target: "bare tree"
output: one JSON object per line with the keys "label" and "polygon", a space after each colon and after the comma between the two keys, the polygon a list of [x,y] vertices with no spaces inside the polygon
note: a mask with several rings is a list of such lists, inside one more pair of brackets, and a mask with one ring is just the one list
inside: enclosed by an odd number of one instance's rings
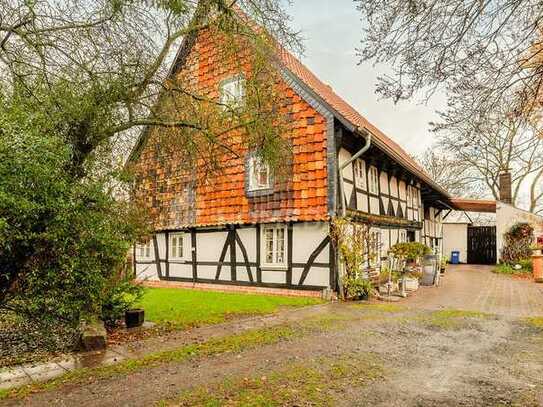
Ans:
{"label": "bare tree", "polygon": [[[278,96],[259,88],[266,83],[264,75],[273,83],[273,51],[278,43],[287,47],[298,47],[298,38],[288,27],[288,20],[279,0],[212,0],[160,2],[132,1],[39,0],[30,2],[19,0],[0,0],[0,89],[4,92],[23,92],[38,105],[49,104],[50,114],[59,116],[76,108],[83,109],[79,122],[75,123],[70,138],[74,147],[73,172],[82,174],[85,161],[92,153],[131,129],[154,125],[177,131],[176,136],[186,146],[196,147],[190,140],[197,132],[221,150],[228,151],[228,146],[220,141],[221,136],[230,130],[244,128],[252,143],[264,146],[273,127],[260,128],[254,124],[271,116],[270,104],[259,100],[243,111],[229,109],[207,95],[206,91],[193,87],[190,78],[178,76],[168,82],[169,66],[180,43],[193,40],[202,29],[210,30],[223,39],[225,53],[232,55],[252,49],[258,59],[257,66],[269,68],[248,79],[248,87],[254,89],[253,95],[269,99]],[[84,117],[85,105],[73,102],[80,99],[109,113],[107,119],[92,123],[92,117]],[[175,101],[177,110],[191,106],[191,115],[180,116],[174,109],[155,108],[158,97]],[[44,90],[53,98],[39,100]],[[213,113],[225,120],[209,120]],[[264,113],[258,106],[267,108]]]}
{"label": "bare tree", "polygon": [[[443,152],[453,157],[455,162],[460,162],[464,177],[472,181],[471,189],[490,194],[494,199],[499,199],[499,174],[504,171],[510,171],[512,175],[513,191],[513,204],[519,204],[524,190],[528,190],[528,209],[533,212],[537,212],[543,204],[541,187],[543,172],[543,141],[539,136],[539,132],[532,122],[522,115],[511,114],[507,98],[502,97],[494,107],[483,112],[470,110],[472,96],[450,104],[448,112],[440,114],[441,122],[431,124],[438,137],[438,148]],[[443,171],[454,177],[454,167],[449,167],[445,161]]]}
{"label": "bare tree", "polygon": [[484,196],[484,192],[476,187],[479,180],[473,173],[472,169],[468,163],[456,158],[453,154],[442,151],[437,145],[427,149],[424,153],[417,157],[415,157],[426,171],[435,181],[452,195],[456,197],[467,197],[480,198]]}
{"label": "bare tree", "polygon": [[372,61],[376,63],[387,63],[393,66],[393,74],[381,77],[377,90],[382,95],[397,101],[419,95],[426,99],[438,91],[446,91],[451,101],[474,95],[470,100],[474,106],[468,109],[486,112],[506,93],[512,102],[510,111],[523,112],[540,107],[540,101],[543,67],[541,63],[541,23],[543,11],[540,1],[532,0],[501,1],[459,0],[356,0],[364,22],[364,37],[359,52],[361,61]]}

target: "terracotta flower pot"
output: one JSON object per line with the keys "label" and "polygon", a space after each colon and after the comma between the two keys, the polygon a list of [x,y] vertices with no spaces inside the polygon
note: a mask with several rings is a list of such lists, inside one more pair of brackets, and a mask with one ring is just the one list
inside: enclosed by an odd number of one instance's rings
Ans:
{"label": "terracotta flower pot", "polygon": [[535,281],[539,283],[543,283],[543,255],[534,255],[532,256],[533,276]]}

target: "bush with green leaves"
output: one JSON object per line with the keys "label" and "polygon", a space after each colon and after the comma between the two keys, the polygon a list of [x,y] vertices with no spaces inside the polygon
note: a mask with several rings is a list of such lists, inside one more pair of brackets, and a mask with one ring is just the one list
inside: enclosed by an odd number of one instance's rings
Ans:
{"label": "bush with green leaves", "polygon": [[115,327],[124,316],[126,311],[130,309],[142,299],[145,289],[140,283],[133,281],[132,276],[120,276],[116,278],[112,278],[105,288],[102,296],[103,300],[101,308],[101,320],[109,327]]}
{"label": "bush with green leaves", "polygon": [[91,155],[79,170],[85,170],[85,176],[74,176],[74,149],[65,139],[74,130],[69,123],[55,122],[44,110],[34,109],[25,101],[23,92],[20,100],[14,95],[10,98],[0,98],[0,308],[11,310],[30,319],[38,319],[43,322],[76,324],[84,314],[100,315],[105,288],[111,279],[125,264],[127,253],[135,239],[144,232],[141,213],[128,202],[116,200],[111,184],[123,182],[122,174],[115,167],[99,173],[92,170],[95,163]]}
{"label": "bush with green leaves", "polygon": [[356,275],[345,276],[343,283],[347,298],[358,298],[362,296],[370,295],[373,289],[372,283],[368,280]]}
{"label": "bush with green leaves", "polygon": [[425,245],[419,242],[407,242],[403,243],[398,243],[392,246],[389,251],[391,254],[398,258],[410,261],[414,261],[418,262],[424,256],[431,253],[431,249]]}

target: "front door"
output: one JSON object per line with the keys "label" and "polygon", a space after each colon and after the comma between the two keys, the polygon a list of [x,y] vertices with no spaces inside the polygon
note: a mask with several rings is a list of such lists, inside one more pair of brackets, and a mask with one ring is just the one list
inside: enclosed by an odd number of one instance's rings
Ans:
{"label": "front door", "polygon": [[496,226],[478,226],[476,227],[468,226],[467,251],[467,260],[468,264],[485,264],[489,265],[496,264]]}

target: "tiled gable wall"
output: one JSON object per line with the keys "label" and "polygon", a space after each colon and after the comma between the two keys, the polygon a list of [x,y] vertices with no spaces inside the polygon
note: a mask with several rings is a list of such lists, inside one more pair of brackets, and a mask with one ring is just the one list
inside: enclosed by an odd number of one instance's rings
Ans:
{"label": "tiled gable wall", "polygon": [[[290,139],[293,152],[291,176],[285,180],[276,180],[273,194],[251,198],[246,196],[245,185],[245,158],[248,152],[237,134],[228,135],[229,146],[239,154],[239,158],[230,156],[223,161],[221,171],[211,176],[204,174],[198,167],[188,171],[183,168],[179,157],[171,157],[165,160],[159,157],[157,141],[153,134],[162,130],[154,127],[151,131],[151,136],[136,163],[137,196],[149,210],[156,229],[174,229],[188,226],[239,223],[287,221],[314,221],[327,219],[327,198],[326,119],[283,82],[281,86],[287,101],[284,107],[292,121],[291,133],[284,136]],[[218,97],[219,82],[237,73],[223,60],[210,33],[202,32],[187,58],[186,68],[180,74],[192,76],[195,86],[205,90],[209,97]]]}

